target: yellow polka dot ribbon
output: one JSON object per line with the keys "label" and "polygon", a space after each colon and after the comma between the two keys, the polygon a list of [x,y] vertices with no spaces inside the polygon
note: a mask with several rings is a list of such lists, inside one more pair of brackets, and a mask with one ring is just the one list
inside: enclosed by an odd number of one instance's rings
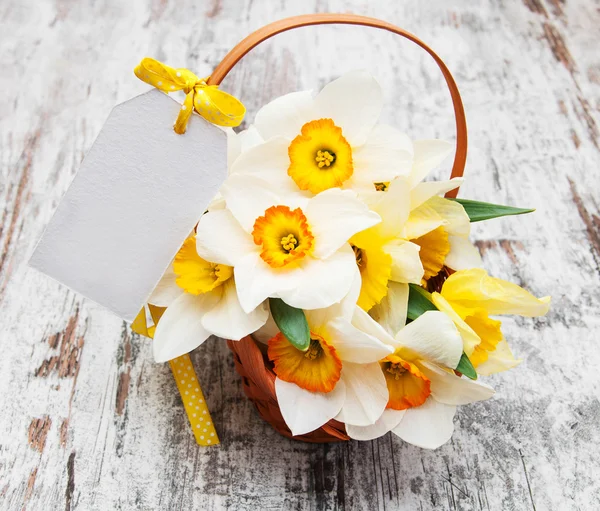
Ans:
{"label": "yellow polka dot ribbon", "polygon": [[[217,445],[220,443],[202,391],[189,355],[185,354],[168,362],[169,363],[184,405],[196,442],[203,446]],[[139,334],[152,338],[157,324],[165,309],[149,305],[148,309],[155,325],[148,326],[145,307],[142,309],[131,325],[132,330]]]}
{"label": "yellow polka dot ribbon", "polygon": [[134,70],[135,75],[140,79],[164,92],[168,93],[181,90],[185,92],[186,96],[174,126],[175,132],[179,134],[185,133],[187,124],[193,110],[210,122],[217,125],[227,127],[235,127],[240,125],[243,120],[246,110],[244,106],[238,99],[227,93],[218,89],[217,85],[207,85],[208,78],[201,79],[185,68],[174,69],[152,58],[144,58]]}
{"label": "yellow polka dot ribbon", "polygon": [[204,446],[219,444],[219,440],[217,435],[201,389],[194,370],[192,364],[190,357],[186,354],[170,361],[169,363],[178,388],[190,423],[197,443]]}

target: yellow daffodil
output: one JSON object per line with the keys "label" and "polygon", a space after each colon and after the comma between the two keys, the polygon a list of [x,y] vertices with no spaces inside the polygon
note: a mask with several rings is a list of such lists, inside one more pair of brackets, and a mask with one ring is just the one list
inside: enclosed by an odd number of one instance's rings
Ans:
{"label": "yellow daffodil", "polygon": [[491,318],[490,315],[516,314],[528,317],[543,316],[548,312],[551,297],[537,298],[522,288],[512,283],[496,278],[490,277],[484,269],[460,270],[452,275],[444,282],[440,293],[432,292],[432,299],[437,308],[450,316],[460,331],[463,341],[463,349],[479,373],[484,375],[506,370],[517,365],[520,361],[515,359],[502,335],[500,321]]}
{"label": "yellow daffodil", "polygon": [[193,350],[201,344],[211,335],[238,340],[260,328],[268,319],[268,311],[265,304],[260,304],[248,313],[244,312],[238,299],[232,267],[207,261],[197,254],[195,236],[190,236],[176,255],[172,264],[163,277],[149,299],[149,304],[166,308],[156,328],[153,345],[155,360],[159,362],[170,360]]}
{"label": "yellow daffodil", "polygon": [[[463,207],[458,203],[438,196],[457,187],[462,183],[462,178],[457,178],[447,181],[423,181],[424,178],[444,160],[452,150],[451,144],[441,140],[422,140],[413,142],[413,160],[410,174],[402,180],[408,191],[408,215],[405,222],[404,238],[420,247],[419,255],[424,269],[423,283],[435,276],[446,266],[455,270],[466,269],[481,266],[481,259],[477,248],[469,241],[470,227],[470,220]],[[381,192],[387,193],[392,183],[374,183],[370,191],[361,191],[361,194],[370,206],[376,203]]]}
{"label": "yellow daffodil", "polygon": [[424,282],[437,275],[446,266],[454,270],[459,270],[480,267],[482,263],[478,249],[470,242],[469,238],[471,226],[469,217],[461,204],[438,196],[433,196],[416,208],[410,211],[406,224],[405,232],[407,239],[420,246],[420,258],[424,268]]}
{"label": "yellow daffodil", "polygon": [[370,205],[371,209],[380,215],[382,222],[353,236],[350,241],[355,253],[356,262],[362,277],[362,289],[357,304],[367,311],[380,302],[387,293],[390,281],[403,284],[407,290],[408,283],[420,283],[424,272],[419,256],[420,247],[406,239],[405,229],[409,211],[409,189],[404,179],[398,178],[391,183],[386,192],[377,195]]}

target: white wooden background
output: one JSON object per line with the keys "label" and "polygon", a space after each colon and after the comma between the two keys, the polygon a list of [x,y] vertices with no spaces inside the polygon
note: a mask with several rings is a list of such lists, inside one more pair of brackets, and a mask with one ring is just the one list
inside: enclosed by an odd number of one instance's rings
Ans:
{"label": "white wooden background", "polygon": [[[87,0],[1,0],[0,9],[0,508],[8,510],[208,509],[262,510],[595,510],[600,508],[599,296],[600,276],[600,56],[600,5],[597,0],[417,0],[374,2],[351,0],[262,1],[254,0]],[[37,240],[113,105],[148,89],[133,76],[132,68],[145,55],[206,75],[237,41],[265,23],[298,13],[351,12],[380,17],[412,31],[438,51],[453,72],[463,94],[470,130],[470,148],[463,197],[538,208],[537,214],[477,224],[473,235],[492,274],[524,285],[537,295],[553,294],[553,307],[546,319],[506,319],[505,334],[524,361],[519,369],[491,378],[498,392],[493,400],[460,408],[452,441],[435,452],[420,450],[388,435],[374,442],[312,445],[285,440],[262,422],[244,397],[227,348],[221,340],[213,338],[192,355],[223,443],[219,448],[196,447],[168,366],[153,364],[149,342],[131,333],[123,322],[26,266]],[[351,68],[368,68],[381,80],[389,107],[384,117],[417,138],[454,136],[450,99],[436,65],[410,43],[378,31],[349,27],[316,27],[281,35],[254,50],[225,81],[223,87],[246,102],[250,120],[261,104],[283,93],[317,87]]]}

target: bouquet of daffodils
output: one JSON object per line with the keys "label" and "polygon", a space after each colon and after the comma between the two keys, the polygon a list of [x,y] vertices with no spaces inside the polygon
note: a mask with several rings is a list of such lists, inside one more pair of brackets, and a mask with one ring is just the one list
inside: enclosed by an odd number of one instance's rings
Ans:
{"label": "bouquet of daffodils", "polygon": [[531,211],[441,196],[461,186],[462,178],[440,181],[423,180],[453,150],[450,144],[440,140],[412,141],[395,127],[376,123],[383,107],[382,91],[374,78],[365,72],[353,72],[330,83],[319,93],[299,92],[282,96],[261,109],[250,127],[239,134],[229,131],[229,176],[155,290],[148,303],[160,312],[154,335],[155,360],[168,361],[193,350],[212,335],[236,341],[251,335],[265,353],[265,363],[275,374],[275,392],[281,414],[293,436],[310,433],[334,419],[344,424],[348,437],[361,440],[373,439],[391,431],[407,442],[426,448],[437,448],[451,437],[456,406],[491,398],[494,390],[478,378],[509,369],[518,364],[501,332],[501,322],[492,316],[504,314],[545,315],[549,306],[549,297],[538,299],[517,285],[489,276],[482,267],[479,253],[469,240],[470,222]]}

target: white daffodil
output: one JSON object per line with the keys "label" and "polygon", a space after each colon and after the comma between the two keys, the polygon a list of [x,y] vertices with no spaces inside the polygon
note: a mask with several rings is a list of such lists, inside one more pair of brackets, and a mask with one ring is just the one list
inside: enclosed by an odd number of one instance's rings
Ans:
{"label": "white daffodil", "polygon": [[395,128],[387,125],[376,124],[383,107],[382,91],[376,80],[367,72],[351,72],[326,85],[315,97],[311,91],[291,93],[276,99],[262,108],[256,115],[254,126],[257,134],[267,142],[251,148],[238,157],[231,168],[232,173],[246,173],[258,177],[282,190],[292,192],[305,191],[307,195],[316,194],[333,187],[350,188],[373,188],[372,182],[388,182],[401,175],[409,175],[412,164],[412,145],[407,136]]}
{"label": "white daffodil", "polygon": [[237,294],[232,267],[207,261],[198,256],[196,249],[196,240],[194,236],[190,236],[177,254],[172,264],[159,283],[149,300],[150,304],[166,308],[156,328],[153,345],[154,357],[157,362],[163,362],[175,358],[191,351],[204,342],[211,334],[228,339],[238,340],[252,333],[264,325],[268,317],[266,304],[259,303],[255,308],[247,313],[241,307]]}
{"label": "white daffodil", "polygon": [[300,435],[313,431],[334,418],[349,424],[364,426],[374,424],[385,410],[389,398],[385,378],[378,361],[392,353],[393,349],[379,340],[372,333],[382,329],[364,311],[355,305],[360,287],[360,279],[356,276],[353,289],[341,303],[324,309],[305,312],[310,331],[311,340],[309,348],[304,352],[296,348],[280,332],[268,341],[268,355],[273,364],[276,375],[275,388],[282,415],[293,435]]}
{"label": "white daffodil", "polygon": [[226,209],[210,211],[201,218],[197,228],[198,253],[204,259],[233,267],[239,300],[243,309],[249,313],[268,297],[276,297],[297,308],[310,309],[324,308],[340,301],[349,291],[356,266],[354,254],[347,241],[352,235],[379,222],[380,217],[359,200],[353,191],[334,189],[328,190],[310,199],[291,195],[283,195],[259,179],[245,175],[231,175],[220,190],[226,202]]}
{"label": "white daffodil", "polygon": [[[430,311],[396,332],[393,337],[387,331],[379,340],[394,347],[394,353],[380,361],[381,369],[386,378],[389,394],[389,400],[386,409],[376,423],[370,426],[356,426],[349,423],[346,427],[349,436],[359,440],[367,440],[379,437],[390,430],[405,441],[424,448],[435,449],[450,439],[454,428],[453,419],[457,405],[488,399],[494,392],[491,387],[456,375],[454,371],[462,355],[463,347],[461,336],[450,318],[442,312]],[[396,313],[394,304],[397,300],[393,285],[381,308],[380,322],[387,328],[394,328],[403,321]]]}

